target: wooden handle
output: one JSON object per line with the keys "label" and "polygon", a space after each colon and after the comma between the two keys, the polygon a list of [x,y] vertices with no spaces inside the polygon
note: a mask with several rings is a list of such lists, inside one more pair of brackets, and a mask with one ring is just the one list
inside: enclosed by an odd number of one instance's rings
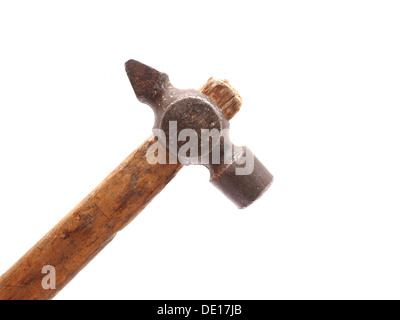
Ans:
{"label": "wooden handle", "polygon": [[[153,135],[130,155],[99,185],[0,278],[0,300],[38,300],[51,299],[111,241],[117,233],[121,230],[140,213],[145,206],[166,186],[181,168],[182,164],[149,164],[146,158],[146,152],[151,145],[157,143]],[[230,86],[228,82],[211,78],[200,90],[214,100],[221,108],[227,118],[231,119],[241,106],[241,99],[238,93]],[[54,266],[56,273],[56,289],[43,289],[42,280],[46,275],[42,273],[42,268],[47,265]]]}

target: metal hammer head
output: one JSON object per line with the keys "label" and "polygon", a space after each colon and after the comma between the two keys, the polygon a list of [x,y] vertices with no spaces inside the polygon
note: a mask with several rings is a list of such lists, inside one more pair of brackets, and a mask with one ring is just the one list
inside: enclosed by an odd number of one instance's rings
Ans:
{"label": "metal hammer head", "polygon": [[129,60],[125,65],[128,76],[138,100],[151,106],[155,114],[155,119],[153,131],[159,142],[167,152],[169,164],[177,160],[183,164],[202,164],[209,168],[211,176],[210,182],[218,188],[240,208],[247,207],[264,193],[273,181],[273,177],[269,172],[247,147],[235,147],[229,140],[229,122],[219,107],[213,100],[196,90],[190,89],[184,90],[178,89],[172,86],[167,75],[158,71],[135,60]]}

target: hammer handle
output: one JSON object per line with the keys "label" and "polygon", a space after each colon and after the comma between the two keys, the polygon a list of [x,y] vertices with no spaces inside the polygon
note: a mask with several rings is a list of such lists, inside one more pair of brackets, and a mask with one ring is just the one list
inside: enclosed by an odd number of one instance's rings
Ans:
{"label": "hammer handle", "polygon": [[[136,217],[155,196],[168,184],[181,168],[182,164],[149,164],[146,157],[147,149],[157,142],[153,135],[131,154],[100,184],[34,246],[4,274],[0,278],[0,300],[40,300],[51,299],[111,241],[117,233]],[[211,78],[200,90],[215,101],[221,108],[227,118],[231,119],[241,106],[241,99],[239,95],[227,82]],[[44,289],[42,282],[46,274],[42,274],[42,268],[48,265],[53,266],[56,272],[56,289]]]}

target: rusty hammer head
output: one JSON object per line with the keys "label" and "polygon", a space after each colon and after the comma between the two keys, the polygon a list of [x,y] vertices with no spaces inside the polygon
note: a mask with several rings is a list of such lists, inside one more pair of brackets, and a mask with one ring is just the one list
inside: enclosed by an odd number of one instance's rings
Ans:
{"label": "rusty hammer head", "polygon": [[172,86],[167,75],[158,71],[135,60],[129,60],[126,64],[126,71],[138,100],[151,106],[155,114],[155,120],[153,131],[159,142],[167,153],[169,163],[176,163],[177,160],[183,164],[203,164],[210,170],[211,177],[209,181],[217,187],[240,208],[247,207],[264,193],[273,181],[273,177],[269,172],[247,147],[235,147],[229,140],[229,122],[219,107],[213,100],[196,90],[190,89],[184,90],[178,89]]}

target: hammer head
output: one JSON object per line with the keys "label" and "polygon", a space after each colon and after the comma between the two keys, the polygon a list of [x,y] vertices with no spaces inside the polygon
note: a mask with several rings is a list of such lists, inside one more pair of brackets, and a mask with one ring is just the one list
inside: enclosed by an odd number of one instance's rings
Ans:
{"label": "hammer head", "polygon": [[247,147],[234,147],[229,138],[229,122],[219,107],[213,100],[196,90],[190,89],[184,90],[178,89],[172,86],[167,75],[158,71],[135,60],[129,60],[126,64],[126,70],[130,81],[137,97],[140,101],[151,106],[155,114],[153,132],[161,145],[167,153],[169,164],[177,160],[184,165],[195,164],[202,164],[209,168],[211,176],[210,182],[218,188],[240,208],[247,207],[264,193],[273,181],[273,177],[269,172]]}

